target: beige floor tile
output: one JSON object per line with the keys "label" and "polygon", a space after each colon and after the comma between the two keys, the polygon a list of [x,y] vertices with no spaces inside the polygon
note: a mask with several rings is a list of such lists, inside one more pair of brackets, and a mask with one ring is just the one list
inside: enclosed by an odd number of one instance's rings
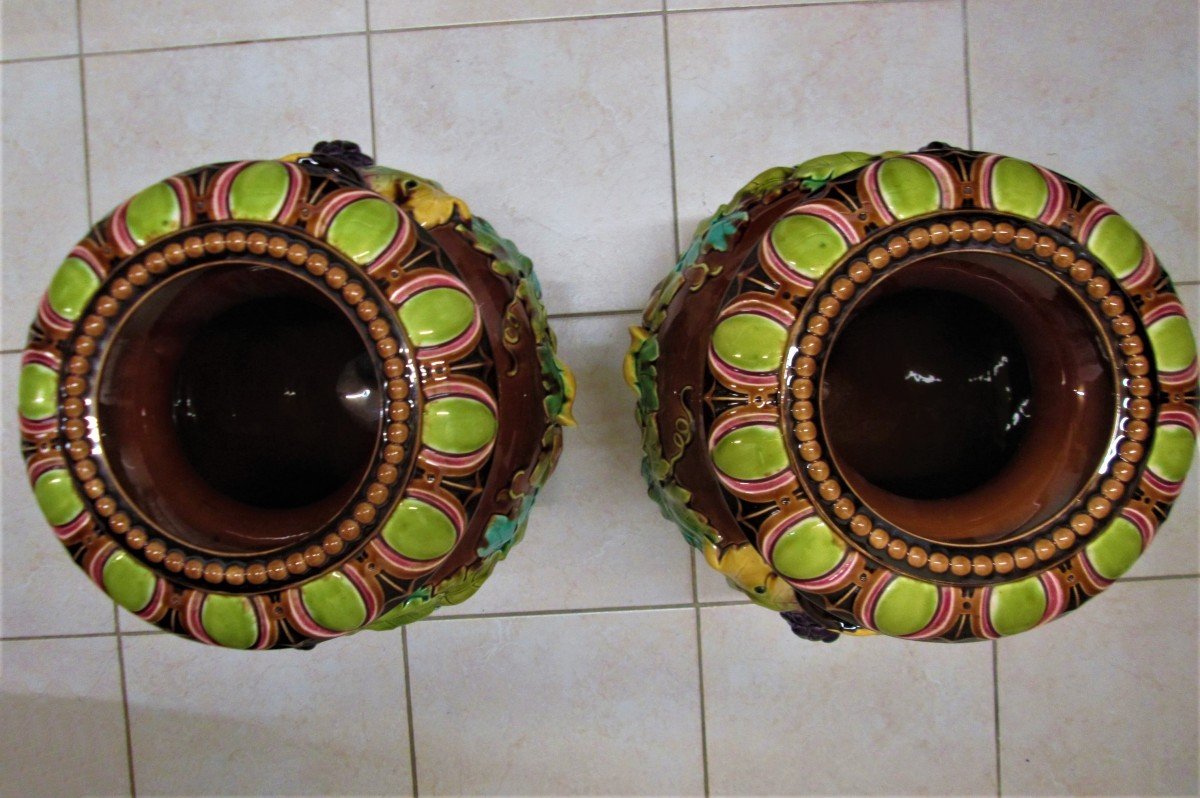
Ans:
{"label": "beige floor tile", "polygon": [[422,794],[572,795],[593,794],[695,795],[703,792],[699,699],[693,610],[687,609],[518,618],[428,621],[410,628],[409,643],[419,788]]}
{"label": "beige floor tile", "polygon": [[0,5],[0,58],[11,59],[77,54],[78,50],[78,33],[76,23],[76,5],[74,0],[4,0]]}
{"label": "beige floor tile", "polygon": [[871,0],[666,0],[668,10],[695,10],[741,8],[746,8],[758,6],[766,6],[820,4],[843,2],[867,2]]}
{"label": "beige floor tile", "polygon": [[872,3],[671,15],[669,19],[674,128],[681,238],[686,244],[699,220],[711,214],[752,177],[768,167],[795,164],[818,155],[849,150],[875,151],[922,147],[934,139],[967,146],[967,124],[960,3],[939,1],[915,3]]}
{"label": "beige floor tile", "polygon": [[212,162],[250,158],[271,158],[310,148],[317,140],[338,138],[355,140],[366,149],[370,149],[370,113],[367,82],[365,36],[194,49],[162,53],[95,56],[87,59],[88,125],[92,176],[93,206],[98,217],[106,214],[119,202],[148,185],[173,173]]}
{"label": "beige floor tile", "polygon": [[0,752],[0,795],[27,798],[39,796],[120,795],[129,793],[127,749],[115,637],[13,641],[0,642]]}
{"label": "beige floor tile", "polygon": [[1197,629],[1198,583],[1196,579],[1121,583],[1072,615],[998,644],[1002,790],[1011,794],[1193,795],[1197,794],[1198,708]]}
{"label": "beige floor tile", "polygon": [[710,567],[699,551],[694,554],[696,565],[697,597],[700,602],[738,602],[743,601],[749,603],[749,598],[728,584],[724,576]]}
{"label": "beige floor tile", "polygon": [[556,320],[553,324],[562,357],[574,369],[578,382],[577,427],[566,431],[564,452],[557,470],[537,500],[526,536],[470,602],[442,611],[447,614],[691,603],[691,580],[687,546],[648,497],[640,472],[640,439],[633,412],[634,398],[621,377],[621,362],[628,343],[627,327],[637,321],[636,315]]}
{"label": "beige floor tile", "polygon": [[[113,604],[73,561],[58,540],[38,508],[28,481],[19,447],[19,433],[15,407],[5,406],[0,417],[0,467],[3,471],[2,505],[0,509],[0,635],[8,637],[114,632]],[[0,393],[7,405],[15,395],[20,359],[20,354],[0,354]]]}
{"label": "beige floor tile", "polygon": [[1035,161],[1080,181],[1132,220],[1177,280],[1200,280],[1200,260],[1197,256],[1197,5],[1187,0],[1149,0],[1133,3],[1118,0],[968,0],[974,142],[977,148],[1003,152]]}
{"label": "beige floor tile", "polygon": [[962,795],[995,793],[995,754],[991,649],[987,644],[940,645],[882,638],[843,638],[829,645],[796,639],[778,616],[757,606],[703,608],[701,617],[710,784],[713,795],[812,794]]}
{"label": "beige floor tile", "polygon": [[310,651],[243,652],[207,646],[171,635],[148,635],[123,638],[129,698],[133,753],[138,792],[156,795],[403,795],[412,792],[401,633],[366,633],[327,642]]}
{"label": "beige floor tile", "polygon": [[87,200],[84,171],[83,138],[78,62],[71,59],[0,65],[3,117],[3,171],[0,179],[3,217],[0,227],[2,298],[0,340],[5,350],[22,348],[38,302],[56,268],[88,227]]}
{"label": "beige floor tile", "polygon": [[383,34],[372,37],[380,162],[436,178],[521,247],[535,262],[551,313],[641,308],[654,284],[674,260],[668,139],[661,19],[655,16]]}
{"label": "beige floor tile", "polygon": [[365,10],[363,0],[210,0],[200,3],[183,0],[83,0],[81,4],[84,50],[88,52],[167,47],[348,32],[365,30]]}
{"label": "beige floor tile", "polygon": [[661,0],[370,0],[371,25],[373,30],[397,29],[430,26],[497,22],[657,11],[661,8]]}

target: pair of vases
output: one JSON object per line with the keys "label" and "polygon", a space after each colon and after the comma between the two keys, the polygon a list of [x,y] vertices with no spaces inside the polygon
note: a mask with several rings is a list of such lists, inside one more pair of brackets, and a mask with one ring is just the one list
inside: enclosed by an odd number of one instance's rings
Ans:
{"label": "pair of vases", "polygon": [[[1014,634],[1052,620],[1108,587],[1147,547],[1180,491],[1197,436],[1197,359],[1184,309],[1150,249],[1121,215],[1069,179],[1020,160],[935,144],[915,153],[843,153],[761,173],[701,225],[680,260],[655,289],[625,361],[625,377],[636,392],[649,493],[708,563],[756,602],[783,614],[799,636],[820,640],[871,632],[922,640],[960,641]],[[535,498],[555,467],[575,388],[559,357],[530,261],[435,182],[378,166],[353,145],[334,141],[277,161],[218,163],[169,178],[138,193],[93,228],[60,265],[37,312],[19,377],[22,448],[36,500],[71,556],[115,601],[153,624],[204,642],[245,649],[304,647],[361,629],[390,629],[469,598],[522,536]]]}

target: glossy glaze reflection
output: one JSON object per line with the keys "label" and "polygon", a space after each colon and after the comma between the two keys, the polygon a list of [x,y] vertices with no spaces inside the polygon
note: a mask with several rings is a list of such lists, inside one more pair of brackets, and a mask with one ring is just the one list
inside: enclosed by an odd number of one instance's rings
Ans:
{"label": "glossy glaze reflection", "polygon": [[1050,274],[1008,257],[981,251],[925,259],[883,281],[852,307],[833,342],[822,383],[822,408],[831,452],[853,486],[886,520],[930,540],[986,543],[1004,539],[1026,524],[1036,524],[1072,500],[1099,468],[1115,421],[1115,373],[1098,331],[1063,285]]}
{"label": "glossy glaze reflection", "polygon": [[828,414],[828,434],[839,455],[871,483],[899,497],[923,500],[946,498],[970,491],[997,475],[1019,449],[1031,410],[1030,377],[1025,355],[1010,325],[982,302],[946,291],[917,289],[892,294],[858,311],[842,332],[825,375],[825,401],[838,410]]}
{"label": "glossy glaze reflection", "polygon": [[281,545],[324,523],[360,484],[378,443],[380,386],[363,339],[335,303],[308,284],[274,268],[230,263],[210,266],[172,280],[147,296],[117,335],[99,391],[98,426],[116,478],[128,494],[158,525],[193,543],[229,553],[252,552]]}

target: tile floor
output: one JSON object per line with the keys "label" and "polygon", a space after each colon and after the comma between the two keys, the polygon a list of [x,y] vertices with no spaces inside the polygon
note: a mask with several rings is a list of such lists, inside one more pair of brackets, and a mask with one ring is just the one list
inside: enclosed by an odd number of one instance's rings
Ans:
{"label": "tile floor", "polygon": [[758,170],[831,150],[917,147],[934,139],[1017,154],[1056,167],[1098,190],[1146,232],[1200,317],[1200,263],[1197,259],[1197,6],[1193,0],[918,0],[908,2],[696,0],[2,0],[3,210],[0,367],[9,405],[26,322],[61,252],[120,198],[158,177],[202,162],[283,154],[330,136],[357,139],[387,163],[435,176],[520,243],[537,264],[566,357],[580,375],[579,428],[569,432],[562,467],[540,502],[525,542],[472,602],[399,633],[358,635],[315,650],[248,655],[195,648],[117,612],[57,550],[24,485],[10,413],[3,413],[3,530],[0,551],[0,795],[155,794],[1063,794],[1197,794],[1197,614],[1200,571],[1200,481],[1195,478],[1150,552],[1109,596],[1050,626],[1000,643],[951,647],[849,639],[827,647],[792,640],[777,617],[740,600],[690,554],[641,493],[631,402],[618,378],[626,325],[695,223]]}

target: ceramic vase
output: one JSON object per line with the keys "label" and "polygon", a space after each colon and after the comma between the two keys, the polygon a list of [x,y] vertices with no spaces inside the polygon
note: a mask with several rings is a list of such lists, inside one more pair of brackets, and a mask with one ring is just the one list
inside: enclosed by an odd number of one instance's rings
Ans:
{"label": "ceramic vase", "polygon": [[39,306],[22,361],[20,384],[21,445],[36,500],[67,552],[120,606],[165,629],[203,642],[244,649],[301,648],[361,629],[391,629],[468,598],[522,536],[534,499],[555,466],[573,398],[573,378],[558,357],[530,262],[463,203],[430,180],[376,165],[353,144],[331,142],[283,159],[215,164],[176,175],[138,192],[92,228],[64,259]]}
{"label": "ceramic vase", "polygon": [[1128,569],[1153,539],[1179,493],[1197,441],[1197,366],[1195,342],[1178,296],[1152,251],[1125,218],[1075,181],[1024,160],[934,144],[916,153],[841,153],[763,172],[701,224],[685,254],[653,293],[641,325],[633,328],[625,375],[636,391],[650,494],[711,566],[755,601],[783,614],[799,636],[822,640],[875,632],[915,640],[962,641],[1012,635],[1051,621],[1103,591]]}

